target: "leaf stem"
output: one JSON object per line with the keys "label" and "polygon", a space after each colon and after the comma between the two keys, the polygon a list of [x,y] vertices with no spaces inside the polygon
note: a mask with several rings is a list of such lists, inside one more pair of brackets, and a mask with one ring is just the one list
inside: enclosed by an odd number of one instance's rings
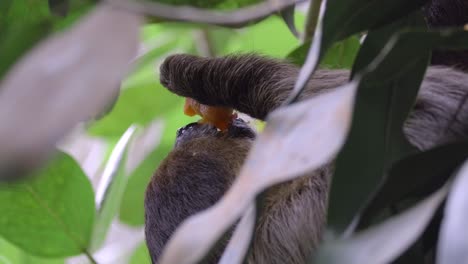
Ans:
{"label": "leaf stem", "polygon": [[94,258],[91,253],[86,250],[83,251],[83,252],[91,263],[92,264],[98,264],[98,263]]}

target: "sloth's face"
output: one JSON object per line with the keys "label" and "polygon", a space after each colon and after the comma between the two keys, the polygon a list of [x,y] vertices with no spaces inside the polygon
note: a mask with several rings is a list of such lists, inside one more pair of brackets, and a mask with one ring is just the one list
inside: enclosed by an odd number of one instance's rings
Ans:
{"label": "sloth's face", "polygon": [[188,143],[196,139],[215,139],[213,138],[222,139],[255,139],[255,132],[246,122],[239,118],[236,118],[228,128],[227,131],[221,131],[211,125],[207,124],[202,124],[195,122],[187,125],[181,128],[177,132],[176,141],[175,146],[178,147]]}

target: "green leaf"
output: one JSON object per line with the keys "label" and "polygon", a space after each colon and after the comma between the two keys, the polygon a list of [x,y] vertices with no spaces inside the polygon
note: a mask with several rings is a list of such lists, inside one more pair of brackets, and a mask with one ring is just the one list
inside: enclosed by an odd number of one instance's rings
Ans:
{"label": "green leaf", "polygon": [[4,37],[0,39],[0,57],[2,58],[0,61],[0,80],[9,69],[19,58],[39,41],[45,37],[51,30],[53,24],[49,21],[45,20],[45,21],[29,24],[9,25],[8,28],[3,31]]}
{"label": "green leaf", "polygon": [[376,216],[386,208],[399,202],[406,200],[420,198],[433,192],[442,186],[453,172],[468,156],[468,142],[444,145],[422,153],[417,153],[399,161],[391,168],[382,186],[361,215],[358,230],[367,227]]}
{"label": "green leaf", "polygon": [[326,1],[324,14],[315,31],[315,35],[308,53],[305,65],[301,70],[297,81],[293,91],[286,103],[292,103],[296,101],[326,52],[334,42],[341,40],[360,32],[371,29],[376,29],[387,24],[406,16],[423,5],[427,0],[406,1],[406,0],[385,1],[371,0],[352,0],[344,2],[340,0]]}
{"label": "green leaf", "polygon": [[320,264],[358,264],[367,263],[380,264],[389,263],[411,246],[423,232],[447,194],[449,185],[448,184],[415,206],[394,217],[393,217],[378,225],[346,238],[326,242],[318,249],[313,263]]}
{"label": "green leaf", "polygon": [[468,220],[468,197],[467,193],[468,185],[468,162],[465,162],[457,174],[453,184],[452,189],[448,197],[445,209],[444,216],[440,231],[439,240],[437,248],[437,264],[468,263],[468,254],[467,250],[468,246],[468,238],[466,235],[466,224]]}
{"label": "green leaf", "polygon": [[48,0],[49,7],[52,13],[59,16],[66,16],[69,11],[69,0]]}
{"label": "green leaf", "polygon": [[360,48],[360,43],[358,37],[352,36],[349,38],[333,44],[333,46],[328,50],[320,64],[321,68],[334,69],[351,69]]}
{"label": "green leaf", "polygon": [[127,154],[129,145],[136,129],[136,126],[131,126],[121,137],[115,146],[105,166],[99,183],[96,190],[96,204],[97,210],[96,219],[93,232],[90,249],[96,250],[101,246],[105,239],[112,221],[117,216],[124,191],[126,187],[128,178],[126,171],[125,165],[127,161]]}
{"label": "green leaf", "polygon": [[35,256],[29,254],[0,237],[0,263],[3,264],[63,264],[65,263],[64,259],[60,258],[43,258]]}
{"label": "green leaf", "polygon": [[183,101],[180,97],[173,109],[165,114],[164,124],[165,123],[163,136],[158,147],[147,156],[144,160],[132,173],[123,197],[120,209],[120,220],[125,223],[133,226],[144,225],[144,197],[146,188],[152,176],[161,162],[173,148],[175,142],[176,130],[190,122],[196,121],[196,117],[188,117],[183,114]]}
{"label": "green leaf", "polygon": [[[346,229],[355,215],[359,211],[382,180],[385,170],[395,160],[408,154],[413,150],[407,141],[403,133],[402,126],[413,105],[430,56],[430,50],[420,53],[413,54],[412,49],[408,47],[407,43],[402,40],[394,45],[383,61],[372,71],[364,75],[357,93],[352,126],[346,143],[337,158],[335,172],[330,193],[330,199],[328,215],[328,221],[330,228],[340,233]],[[378,47],[383,48],[387,42],[387,38],[382,38],[382,33],[394,32],[406,24],[406,19],[402,22],[390,25],[385,28],[369,33],[356,60],[356,65],[360,65],[360,61],[369,61],[376,55],[366,50]]]}
{"label": "green leaf", "polygon": [[143,84],[138,87],[123,89],[120,96],[115,105],[109,114],[91,126],[89,130],[91,134],[106,137],[117,137],[122,134],[131,124],[138,124],[144,126],[151,122],[155,117],[163,115],[175,107],[182,99],[168,91],[159,84],[160,83],[153,83]]}
{"label": "green leaf", "polygon": [[0,235],[19,247],[33,254],[46,257],[60,257],[77,255],[84,252],[89,245],[95,211],[93,190],[89,181],[77,163],[69,156],[60,152],[47,166],[25,181],[14,183],[1,183],[0,188],[0,212]]}
{"label": "green leaf", "polygon": [[[250,53],[254,52],[274,57],[283,58],[290,52],[291,48],[300,44],[299,40],[292,35],[282,19],[276,16],[272,16],[254,25],[244,29],[241,31],[232,31],[233,33],[238,35],[229,42],[221,54],[224,55],[235,53]],[[304,16],[299,13],[295,14],[295,20],[297,25],[302,25],[304,21]],[[303,30],[299,26],[298,30]]]}
{"label": "green leaf", "polygon": [[[360,47],[360,43],[358,37],[352,35],[350,38],[334,43],[332,47],[328,50],[322,61],[320,65],[321,68],[336,69],[351,69]],[[295,64],[300,66],[304,64],[307,54],[307,52],[310,46],[310,42],[301,45],[292,51],[286,58],[294,64]]]}
{"label": "green leaf", "polygon": [[[419,30],[405,31],[393,37],[384,51],[375,62],[371,63],[370,69],[377,65],[370,73],[365,75],[358,93],[353,126],[347,142],[337,160],[337,167],[331,189],[329,208],[329,224],[335,231],[342,232],[351,222],[354,216],[363,209],[370,196],[382,182],[385,169],[389,167],[391,163],[411,152],[402,133],[401,125],[406,117],[408,112],[412,106],[416,92],[428,61],[428,52],[436,48],[442,48],[462,49],[468,47],[468,33],[462,29],[456,30],[428,31]],[[356,64],[360,60],[358,56]]]}
{"label": "green leaf", "polygon": [[133,255],[130,260],[130,264],[151,264],[151,260],[149,256],[149,253],[147,247],[145,243],[142,243],[135,251]]}
{"label": "green leaf", "polygon": [[339,0],[330,0],[326,2],[325,13],[323,19],[323,36],[321,40],[321,47],[324,52],[334,41],[343,39],[354,34],[370,29],[372,30],[380,27],[406,16],[421,7],[428,1],[426,0],[417,0],[413,1],[399,0],[390,1],[368,0],[352,0],[343,2]]}

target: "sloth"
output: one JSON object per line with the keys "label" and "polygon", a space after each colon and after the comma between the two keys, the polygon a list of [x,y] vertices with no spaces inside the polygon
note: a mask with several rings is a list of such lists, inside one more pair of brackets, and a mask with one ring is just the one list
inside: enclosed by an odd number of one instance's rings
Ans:
{"label": "sloth", "polygon": [[[215,204],[229,188],[239,171],[257,134],[241,119],[235,119],[226,131],[220,131],[208,124],[191,123],[177,131],[175,146],[166,158],[162,161],[147,187],[145,199],[145,232],[147,244],[152,261],[156,264],[165,245],[175,230],[186,218]],[[192,98],[206,105],[228,107],[262,120],[284,102],[293,88],[300,68],[287,62],[250,54],[214,58],[206,58],[189,55],[174,55],[167,58],[160,67],[160,82],[168,89],[177,95]],[[329,186],[333,172],[333,162],[301,177],[273,187],[265,192],[262,212],[258,219],[251,247],[246,259],[246,263],[305,263],[319,243],[325,222]],[[463,51],[458,59],[453,52],[436,51],[432,61],[433,66],[428,68],[413,108],[403,128],[405,134],[409,141],[421,151],[438,145],[468,138],[468,108],[463,106],[468,90],[468,75],[460,70],[440,65],[456,66],[463,70],[466,65]],[[330,91],[348,82],[350,73],[346,70],[332,70],[320,69],[312,77],[298,100],[304,100]],[[465,5],[460,1],[448,1],[440,0],[425,8],[426,19],[432,27],[464,24],[468,16],[454,22],[444,18],[447,12],[463,13],[447,6]],[[232,228],[206,258],[203,263],[217,263],[232,233]],[[443,2],[451,2],[444,5],[436,5]]]}
{"label": "sloth", "polygon": [[[159,166],[147,189],[145,203],[146,220],[145,227],[147,243],[152,258],[155,263],[165,244],[180,223],[189,216],[213,205],[229,188],[244,161],[255,136],[255,132],[241,119],[236,119],[225,132],[218,131],[215,127],[207,124],[192,123],[178,130],[174,149]],[[230,107],[263,121],[268,113],[279,107],[293,88],[300,68],[288,63],[255,55],[242,55],[217,58],[205,58],[188,55],[174,55],[166,59],[161,67],[161,83],[171,91],[181,96],[193,98],[204,104]],[[304,263],[318,243],[325,220],[328,190],[333,169],[330,164],[302,177],[274,187],[266,192],[263,211],[256,228],[251,250],[246,263]],[[428,68],[413,109],[404,126],[404,131],[409,141],[421,150],[468,137],[467,109],[460,108],[468,91],[468,75],[463,72],[442,66],[434,66]],[[349,72],[344,70],[317,70],[299,99],[309,98],[324,93],[348,82]],[[207,263],[216,263],[224,246],[212,252]]]}

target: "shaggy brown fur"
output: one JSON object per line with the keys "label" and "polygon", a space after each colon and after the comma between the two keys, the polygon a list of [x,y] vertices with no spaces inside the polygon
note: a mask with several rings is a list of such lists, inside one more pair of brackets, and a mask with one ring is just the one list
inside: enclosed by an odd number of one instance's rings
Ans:
{"label": "shaggy brown fur", "polygon": [[[152,260],[156,263],[166,242],[181,222],[189,216],[213,205],[229,187],[244,161],[255,133],[241,120],[236,120],[224,135],[208,125],[191,124],[179,131],[175,148],[161,164],[148,187],[145,201],[146,223],[145,227],[147,243]],[[284,101],[293,87],[299,71],[297,67],[283,62],[253,55],[237,56],[211,59],[185,55],[168,57],[161,67],[161,83],[173,92],[182,96],[194,98],[205,104],[231,107],[262,120]],[[324,226],[329,183],[333,170],[330,164],[310,174],[270,189],[265,195],[265,208],[256,227],[252,247],[247,259],[247,263],[305,263],[320,240],[322,228]],[[439,144],[468,138],[468,108],[464,101],[468,88],[468,75],[450,68],[431,67],[427,72],[415,105],[404,127],[404,131],[411,143],[420,149],[427,149]],[[464,0],[433,0],[423,9],[428,23],[431,28],[463,25],[468,22],[468,3]],[[335,70],[319,70],[308,84],[300,99],[311,97],[346,83],[350,72]],[[467,52],[435,51],[431,64],[455,66],[464,70],[468,69],[468,57]],[[229,232],[220,247],[207,258],[205,263],[216,263],[230,234]]]}
{"label": "shaggy brown fur", "polygon": [[[187,217],[214,204],[227,189],[241,166],[252,141],[253,133],[242,121],[236,121],[225,135],[206,125],[191,124],[185,133],[179,133],[175,149],[160,166],[148,188],[146,200],[146,234],[149,248],[154,262],[160,254],[163,246],[177,226]],[[205,104],[233,107],[254,117],[262,119],[285,100],[294,85],[299,69],[291,64],[253,55],[235,56],[210,59],[187,55],[177,55],[167,58],[161,67],[161,83],[174,93],[196,99]],[[332,170],[329,165],[311,174],[271,189],[266,196],[266,207],[257,227],[253,245],[247,263],[303,263],[318,243],[325,218],[328,188]],[[461,102],[468,90],[468,74],[442,67],[430,67],[424,80],[414,110],[409,117],[404,129],[411,143],[421,149],[426,149],[440,143],[465,138],[468,134],[468,124],[460,121],[466,120],[468,111],[464,110],[457,114]],[[332,89],[348,82],[349,71],[339,71],[319,70],[308,84],[302,98],[315,96],[328,89]],[[211,256],[210,263],[219,258],[220,250]]]}

